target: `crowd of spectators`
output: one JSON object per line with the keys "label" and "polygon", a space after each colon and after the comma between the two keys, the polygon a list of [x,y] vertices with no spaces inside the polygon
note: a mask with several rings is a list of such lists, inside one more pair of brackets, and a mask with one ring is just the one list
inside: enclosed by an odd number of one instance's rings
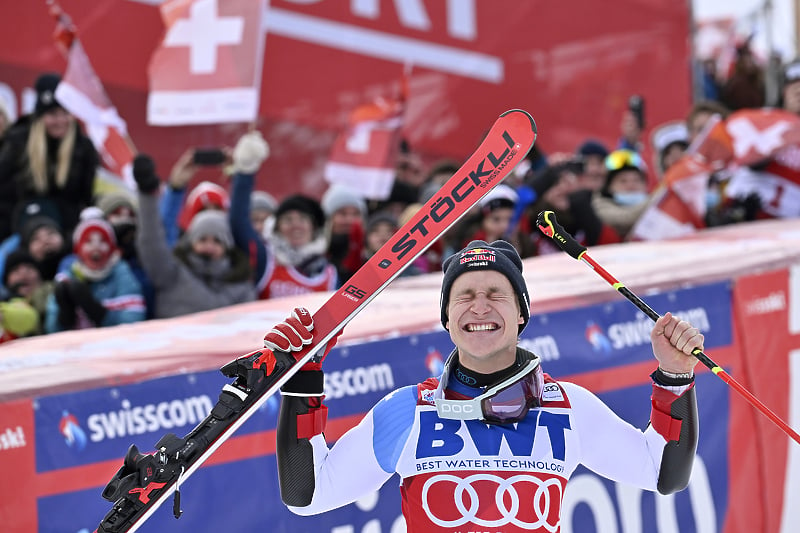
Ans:
{"label": "crowd of spectators", "polygon": [[[183,315],[260,299],[331,290],[341,285],[403,225],[461,165],[445,158],[428,165],[408,145],[402,145],[390,197],[376,202],[343,185],[331,185],[318,199],[295,193],[278,201],[267,191],[256,189],[257,176],[270,148],[257,130],[244,134],[232,148],[224,150],[220,183],[205,181],[189,187],[198,170],[194,148],[188,148],[166,175],[147,154],[138,154],[132,167],[137,191],[121,189],[93,196],[93,184],[100,159],[80,125],[54,98],[59,76],[45,73],[34,83],[37,96],[34,111],[11,124],[0,115],[0,342],[58,331],[107,326]],[[510,241],[525,258],[556,251],[536,228],[536,216],[542,209],[554,210],[565,229],[586,246],[625,242],[660,182],[714,116],[724,118],[737,109],[764,106],[763,77],[751,54],[742,49],[729,80],[705,79],[706,98],[687,109],[686,115],[656,127],[646,140],[642,118],[633,105],[621,116],[619,140],[613,147],[589,137],[571,152],[546,154],[538,145],[505,183],[494,188],[475,208],[403,273],[408,276],[440,271],[443,259],[473,239]],[[800,61],[785,65],[779,107],[800,115]],[[719,209],[709,210],[708,226],[756,218],[759,205],[746,205],[746,215],[738,218],[719,216]],[[719,207],[721,182],[710,179],[707,203]],[[653,163],[645,163],[642,148],[647,140],[652,144]]]}

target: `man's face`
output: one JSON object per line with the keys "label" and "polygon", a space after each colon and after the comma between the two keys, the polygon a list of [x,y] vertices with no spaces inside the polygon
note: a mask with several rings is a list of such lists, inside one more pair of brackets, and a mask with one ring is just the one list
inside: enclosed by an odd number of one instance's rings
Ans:
{"label": "man's face", "polygon": [[579,178],[579,184],[580,188],[596,191],[601,189],[604,185],[607,171],[604,164],[604,157],[597,155],[589,155],[584,157],[584,172]]}
{"label": "man's face", "polygon": [[490,242],[502,238],[508,230],[514,213],[514,208],[500,207],[493,210],[485,214],[482,223],[483,230],[486,234],[486,240]]}
{"label": "man's face", "polygon": [[514,364],[519,327],[523,320],[516,295],[509,280],[501,273],[491,270],[479,270],[465,273],[456,278],[452,286],[447,311],[448,320],[447,325],[452,340],[457,347],[461,364],[473,371],[487,374],[501,370]]}
{"label": "man's face", "polygon": [[331,233],[336,234],[349,234],[354,224],[362,222],[362,217],[360,209],[355,206],[345,206],[335,211],[331,216]]}
{"label": "man's face", "polygon": [[366,248],[369,253],[374,253],[390,240],[389,239],[393,236],[397,229],[395,225],[389,222],[377,222],[366,235]]}
{"label": "man's face", "polygon": [[105,267],[112,255],[113,249],[110,243],[104,239],[100,231],[91,231],[88,236],[83,242],[77,252],[80,259],[85,265],[94,270],[99,270]]}
{"label": "man's face", "polygon": [[71,122],[71,115],[65,110],[63,108],[57,107],[43,114],[42,118],[47,134],[51,137],[57,139],[63,138],[69,130]]}
{"label": "man's face", "polygon": [[21,263],[12,270],[8,271],[7,284],[8,288],[13,288],[16,294],[24,298],[29,298],[33,292],[41,283],[41,277],[38,270],[32,265],[25,263]]}
{"label": "man's face", "polygon": [[61,233],[51,226],[44,225],[35,230],[32,235],[29,243],[28,250],[32,257],[37,261],[43,260],[48,253],[60,251],[64,244],[64,241]]}
{"label": "man's face", "polygon": [[211,260],[218,260],[225,256],[226,252],[225,245],[212,235],[203,235],[191,242],[192,251],[196,254],[207,258]]}
{"label": "man's face", "polygon": [[568,195],[579,189],[579,180],[577,174],[568,170],[564,170],[555,184],[544,193],[543,198],[549,205],[558,210],[568,210],[570,205]]}
{"label": "man's face", "polygon": [[276,221],[276,232],[284,238],[293,247],[298,248],[312,242],[314,235],[314,227],[312,219],[308,214],[295,210],[291,210],[282,214]]}

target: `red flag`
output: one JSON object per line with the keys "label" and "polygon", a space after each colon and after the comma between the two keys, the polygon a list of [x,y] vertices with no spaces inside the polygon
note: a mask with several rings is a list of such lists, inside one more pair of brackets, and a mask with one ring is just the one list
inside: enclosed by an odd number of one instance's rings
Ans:
{"label": "red flag", "polygon": [[67,69],[56,90],[55,95],[60,104],[83,123],[87,133],[101,157],[104,164],[113,174],[120,176],[128,188],[135,188],[132,172],[132,162],[134,153],[127,137],[126,123],[119,115],[115,107],[108,97],[100,80],[96,74],[69,18],[56,3],[51,3],[51,14],[57,19],[57,26],[54,36],[58,45],[67,51]]}
{"label": "red flag", "polygon": [[651,240],[683,236],[704,227],[706,211],[705,195],[711,173],[722,170],[726,176],[723,202],[755,195],[760,201],[759,217],[800,217],[800,121],[800,116],[778,109],[761,108],[737,111],[724,120],[709,125],[683,158],[667,171],[662,186],[631,232],[632,239]]}
{"label": "red flag", "polygon": [[249,122],[257,119],[265,32],[262,20],[264,11],[263,0],[169,0],[160,7],[166,30],[161,46],[154,52],[149,65],[150,89],[147,106],[147,121],[153,125],[171,125]]}
{"label": "red flag", "polygon": [[396,171],[395,167],[401,140],[407,88],[407,72],[403,78],[400,93],[396,98],[379,98],[372,102],[358,107],[352,112],[346,129],[335,140],[324,173],[325,179],[330,183],[341,183],[361,192],[365,198],[381,200],[389,197],[395,177]]}

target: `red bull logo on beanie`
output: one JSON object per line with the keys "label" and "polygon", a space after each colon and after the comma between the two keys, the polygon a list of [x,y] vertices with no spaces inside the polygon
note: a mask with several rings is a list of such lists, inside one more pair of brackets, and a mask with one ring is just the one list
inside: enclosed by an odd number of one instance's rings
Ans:
{"label": "red bull logo on beanie", "polygon": [[[459,264],[463,265],[472,263],[476,261],[482,261],[482,266],[490,262],[496,262],[496,256],[493,250],[482,248],[473,248],[462,253],[459,259]],[[479,266],[477,263],[475,266]]]}

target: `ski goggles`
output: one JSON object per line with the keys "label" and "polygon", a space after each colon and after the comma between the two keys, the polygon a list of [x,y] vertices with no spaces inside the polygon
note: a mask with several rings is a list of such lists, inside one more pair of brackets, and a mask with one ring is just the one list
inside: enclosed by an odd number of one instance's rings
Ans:
{"label": "ski goggles", "polygon": [[[480,420],[494,424],[509,424],[521,421],[531,408],[540,406],[544,380],[539,358],[531,359],[516,372],[501,382],[490,387],[481,394],[471,399],[456,399],[435,398],[435,405],[439,416],[445,419],[468,420]],[[440,387],[444,395],[451,372],[447,368],[442,377]]]}
{"label": "ski goggles", "polygon": [[610,153],[605,160],[605,166],[608,171],[616,171],[625,168],[634,168],[644,172],[646,167],[642,158],[637,152],[627,149],[619,149]]}

